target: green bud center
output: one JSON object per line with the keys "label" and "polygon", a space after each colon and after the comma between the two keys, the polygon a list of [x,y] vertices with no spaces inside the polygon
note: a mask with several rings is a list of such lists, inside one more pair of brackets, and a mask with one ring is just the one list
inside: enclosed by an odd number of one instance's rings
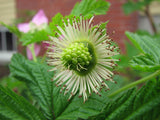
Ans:
{"label": "green bud center", "polygon": [[77,43],[72,43],[69,47],[65,48],[62,53],[62,57],[61,59],[64,65],[67,69],[76,71],[78,72],[87,71],[88,68],[92,59],[92,56],[89,51],[88,46],[87,44],[81,43],[75,42]]}

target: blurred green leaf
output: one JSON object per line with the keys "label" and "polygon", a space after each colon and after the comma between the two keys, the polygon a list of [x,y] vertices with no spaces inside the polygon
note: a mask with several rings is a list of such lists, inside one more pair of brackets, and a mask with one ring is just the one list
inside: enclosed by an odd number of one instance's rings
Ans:
{"label": "blurred green leaf", "polygon": [[47,27],[44,29],[32,32],[23,33],[20,39],[20,40],[22,43],[22,45],[26,46],[32,43],[35,43],[40,42],[46,40],[48,40],[50,38],[47,36],[51,34],[50,28],[48,27]]}
{"label": "blurred green leaf", "polygon": [[5,77],[0,80],[0,84],[3,86],[7,86],[9,89],[13,89],[18,86],[20,86],[24,87],[22,83],[23,82],[17,81],[15,79],[8,76],[6,77]]}
{"label": "blurred green leaf", "polygon": [[11,26],[6,24],[2,22],[0,22],[0,24],[7,28],[10,32],[15,34],[17,37],[21,37],[21,33],[15,25],[13,25]]}
{"label": "blurred green leaf", "polygon": [[103,0],[83,0],[79,3],[76,3],[76,4],[72,10],[71,13],[71,15],[79,16],[81,13],[83,16],[92,15],[99,15],[106,14],[106,12],[107,12],[110,5],[107,1]]}

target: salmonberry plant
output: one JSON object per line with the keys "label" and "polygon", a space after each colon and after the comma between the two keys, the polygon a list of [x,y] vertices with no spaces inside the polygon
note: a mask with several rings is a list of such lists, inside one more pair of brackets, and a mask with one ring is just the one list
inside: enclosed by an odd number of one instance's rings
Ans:
{"label": "salmonberry plant", "polygon": [[[145,72],[148,74],[136,81],[126,84],[122,76],[113,74],[118,70],[119,58],[119,48],[106,32],[106,26],[107,22],[96,25],[93,24],[94,16],[106,14],[110,4],[104,0],[83,0],[79,3],[77,3],[68,16],[64,16],[59,13],[55,15],[49,23],[42,10],[37,15],[43,15],[43,19],[39,21],[35,16],[31,22],[21,28],[14,26],[9,26],[3,23],[2,24],[15,34],[16,34],[23,46],[26,46],[29,50],[31,57],[28,58],[18,53],[13,55],[9,66],[10,70],[10,79],[14,79],[25,83],[31,95],[27,98],[20,95],[7,88],[0,85],[0,120],[66,120],[71,119],[75,120],[79,119],[104,120],[156,120],[160,119],[160,77],[160,43],[158,31],[153,29],[155,31],[155,35],[150,35],[149,33],[141,32],[134,33],[128,32],[125,33],[129,40],[134,44],[136,48],[140,50],[140,54],[133,57],[129,63],[132,68],[140,72]],[[135,5],[148,6],[151,1],[144,0],[139,2],[130,1],[124,5],[124,10],[128,13],[139,9],[142,7],[132,8]],[[37,58],[36,47],[41,42],[45,48],[46,52],[43,56]]]}

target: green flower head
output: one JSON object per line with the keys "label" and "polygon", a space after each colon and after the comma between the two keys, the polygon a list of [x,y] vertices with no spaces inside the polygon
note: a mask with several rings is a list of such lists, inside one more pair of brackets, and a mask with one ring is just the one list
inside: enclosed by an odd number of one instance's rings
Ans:
{"label": "green flower head", "polygon": [[77,21],[77,19],[70,21],[68,18],[68,22],[67,25],[64,21],[64,28],[63,30],[60,26],[56,26],[59,31],[60,32],[57,32],[58,37],[50,37],[52,41],[48,41],[49,44],[54,47],[49,47],[49,49],[53,49],[52,52],[47,52],[49,58],[48,63],[50,65],[56,66],[50,71],[52,71],[56,70],[56,74],[53,80],[55,80],[57,86],[62,86],[61,91],[65,90],[64,94],[68,93],[69,91],[70,95],[69,99],[79,91],[79,97],[83,97],[84,101],[86,101],[89,95],[93,92],[94,92],[100,95],[99,91],[103,88],[108,89],[109,89],[108,85],[105,82],[105,80],[110,80],[108,81],[114,82],[112,78],[113,74],[114,73],[110,70],[115,66],[116,66],[115,61],[118,61],[118,59],[114,59],[111,57],[120,54],[117,52],[118,48],[112,45],[112,41],[109,36],[105,33],[106,29],[102,29],[101,30],[99,26],[93,26],[92,23],[93,17],[89,20],[84,20],[82,16],[81,15],[80,20]]}

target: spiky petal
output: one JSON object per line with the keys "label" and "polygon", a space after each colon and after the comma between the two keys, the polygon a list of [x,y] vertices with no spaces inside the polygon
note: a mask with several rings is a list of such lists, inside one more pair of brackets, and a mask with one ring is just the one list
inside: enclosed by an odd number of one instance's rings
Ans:
{"label": "spiky petal", "polygon": [[[83,100],[86,101],[89,95],[93,92],[98,93],[96,94],[100,95],[99,91],[104,87],[107,91],[109,88],[107,84],[106,84],[104,80],[108,80],[112,82],[114,82],[112,78],[113,74],[113,72],[111,71],[114,66],[116,66],[115,61],[119,61],[117,59],[113,59],[112,56],[119,54],[117,51],[118,48],[113,45],[112,46],[112,41],[109,36],[105,32],[104,34],[105,29],[100,29],[100,27],[99,26],[95,27],[92,25],[93,16],[90,20],[84,20],[82,16],[81,16],[79,21],[77,23],[77,18],[71,21],[68,19],[67,25],[64,21],[64,29],[57,25],[57,29],[60,31],[56,34],[60,36],[58,37],[50,37],[51,41],[46,42],[50,44],[55,46],[53,47],[48,47],[48,49],[52,49],[55,51],[53,52],[48,52],[47,54],[50,59],[48,60],[48,64],[52,66],[56,66],[51,70],[55,70],[57,71],[55,77],[53,78],[56,82],[57,87],[58,86],[62,86],[61,91],[64,90],[64,94],[66,94],[70,91],[70,95],[69,99],[79,91],[79,97],[83,96]],[[63,34],[63,38],[58,38],[62,36]]]}

